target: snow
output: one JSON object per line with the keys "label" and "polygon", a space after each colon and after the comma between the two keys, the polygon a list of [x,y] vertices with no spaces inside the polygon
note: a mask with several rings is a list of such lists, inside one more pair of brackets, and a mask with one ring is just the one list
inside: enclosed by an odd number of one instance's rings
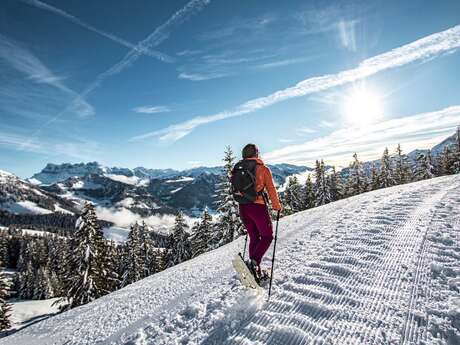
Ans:
{"label": "snow", "polygon": [[180,187],[178,188],[177,188],[173,190],[170,191],[171,194],[177,193],[179,191],[184,187]]}
{"label": "snow", "polygon": [[28,182],[34,185],[38,185],[37,186],[42,184],[43,183],[35,178],[30,178],[26,180],[28,181]]}
{"label": "snow", "polygon": [[54,299],[40,300],[22,300],[8,301],[12,306],[12,312],[11,319],[12,325],[11,329],[19,329],[29,324],[34,323],[40,320],[48,317],[59,312],[58,305],[51,305],[59,298],[52,298]]}
{"label": "snow", "polygon": [[127,177],[129,176],[120,175],[108,174],[103,175],[115,181],[120,182],[131,185],[137,185],[141,182],[143,182],[143,180],[141,180],[137,177],[135,176]]}
{"label": "snow", "polygon": [[[460,338],[458,279],[460,275],[459,235],[460,229],[460,175],[437,178],[367,193],[292,215],[280,221],[272,300],[267,302],[265,293],[259,294],[243,288],[237,279],[231,264],[232,257],[243,248],[244,238],[142,280],[86,305],[45,320],[0,340],[0,344],[26,345],[32,344],[217,344],[456,344]],[[269,266],[271,254],[270,250],[262,265]]]}
{"label": "snow", "polygon": [[73,214],[73,213],[59,206],[60,205],[56,203],[54,206],[55,207],[55,211],[58,212],[69,214]]}
{"label": "snow", "polygon": [[178,179],[170,180],[166,180],[165,183],[172,183],[189,182],[194,180],[194,178],[193,177],[183,176]]}
{"label": "snow", "polygon": [[5,209],[13,213],[22,214],[49,214],[53,212],[49,210],[39,207],[36,203],[29,201],[19,201],[17,202],[10,202],[2,204],[0,206]]}
{"label": "snow", "polygon": [[129,197],[127,198],[126,198],[117,203],[118,206],[120,206],[128,208],[134,205],[135,202],[133,198]]}
{"label": "snow", "polygon": [[118,243],[122,243],[126,241],[129,233],[129,229],[127,228],[112,226],[113,227],[104,228],[103,230],[105,239],[111,240]]}

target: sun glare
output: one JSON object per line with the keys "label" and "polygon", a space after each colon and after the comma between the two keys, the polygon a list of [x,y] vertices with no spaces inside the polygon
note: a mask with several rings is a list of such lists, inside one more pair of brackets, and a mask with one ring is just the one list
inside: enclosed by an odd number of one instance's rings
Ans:
{"label": "sun glare", "polygon": [[356,126],[364,127],[376,121],[383,116],[383,108],[379,96],[369,90],[362,88],[352,91],[345,99],[344,110],[346,122]]}

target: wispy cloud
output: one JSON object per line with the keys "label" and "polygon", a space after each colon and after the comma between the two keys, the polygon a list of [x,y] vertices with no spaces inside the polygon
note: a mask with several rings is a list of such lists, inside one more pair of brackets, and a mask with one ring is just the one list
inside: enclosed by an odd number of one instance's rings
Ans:
{"label": "wispy cloud", "polygon": [[30,135],[22,128],[15,128],[2,126],[0,129],[0,148],[4,148],[17,151],[28,152],[44,155],[51,157],[65,157],[65,159],[92,160],[99,156],[101,151],[99,143],[84,138],[80,136],[76,137],[65,133],[58,134],[39,140],[30,140]]}
{"label": "wispy cloud", "polygon": [[301,144],[288,146],[265,154],[264,158],[267,162],[274,163],[313,164],[316,159],[325,159],[328,163],[343,166],[348,164],[353,153],[357,152],[361,160],[378,159],[386,146],[394,147],[400,142],[406,152],[418,148],[427,148],[439,142],[447,136],[451,134],[460,122],[460,104],[437,111],[413,115],[389,120],[374,124],[366,128],[344,128],[337,130],[326,136],[314,139]]}
{"label": "wispy cloud", "polygon": [[309,57],[297,58],[283,59],[276,61],[269,62],[258,65],[254,68],[261,69],[266,69],[279,67],[291,65],[305,62],[310,61],[315,58],[317,57],[315,56],[311,56]]}
{"label": "wispy cloud", "polygon": [[60,9],[48,4],[38,0],[20,0],[23,2],[30,5],[43,10],[53,13],[70,21],[86,29],[111,40],[112,41],[143,54],[153,57],[161,61],[168,62],[173,62],[174,60],[169,56],[160,52],[149,49],[147,47],[143,47],[137,46],[127,41],[112,34],[96,28],[93,26],[70,14]]}
{"label": "wispy cloud", "polygon": [[334,123],[326,120],[322,120],[321,122],[320,120],[320,126],[324,128],[332,128],[334,127]]}
{"label": "wispy cloud", "polygon": [[158,136],[161,142],[174,142],[188,135],[197,127],[214,122],[251,113],[279,102],[327,90],[331,88],[361,80],[374,74],[418,61],[425,61],[436,57],[444,53],[451,52],[460,47],[460,24],[447,30],[430,35],[418,40],[363,61],[355,68],[343,71],[336,74],[330,74],[306,79],[291,87],[277,91],[267,96],[254,99],[242,104],[234,109],[207,116],[199,116],[184,122],[172,125],[166,128],[144,134],[131,138],[131,141],[142,140]]}
{"label": "wispy cloud", "polygon": [[194,81],[201,81],[215,79],[225,77],[230,75],[230,73],[216,72],[196,73],[187,73],[183,72],[178,75],[178,79],[182,79]]}
{"label": "wispy cloud", "polygon": [[[74,98],[78,96],[78,94],[63,83],[64,78],[55,74],[34,55],[18,43],[0,34],[0,60],[2,60],[10,67],[22,73],[31,81],[37,84],[43,84],[48,85],[58,90],[64,94],[69,98]],[[66,111],[71,111],[81,116],[86,116],[94,114],[94,110],[92,106],[81,98],[76,101]]]}
{"label": "wispy cloud", "polygon": [[308,127],[303,127],[298,129],[297,128],[297,133],[300,134],[311,134],[316,133],[316,130],[313,129]]}
{"label": "wispy cloud", "polygon": [[174,28],[175,28],[192,16],[202,10],[206,5],[210,3],[210,0],[191,0],[182,8],[176,12],[164,23],[158,27],[149,35],[145,39],[141,41],[117,63],[104,72],[98,75],[93,82],[84,89],[81,93],[77,95],[69,105],[63,110],[36,130],[32,135],[32,139],[36,137],[42,130],[65,114],[68,110],[79,106],[89,94],[102,85],[105,80],[110,77],[118,74],[136,62],[143,53],[142,52],[152,49],[168,39]]}
{"label": "wispy cloud", "polygon": [[165,106],[141,106],[133,109],[133,111],[137,112],[138,113],[152,114],[157,113],[161,113],[170,112],[171,110],[169,107]]}
{"label": "wispy cloud", "polygon": [[357,48],[356,43],[356,35],[355,30],[357,22],[356,20],[349,20],[351,21],[344,20],[340,20],[337,25],[338,27],[340,39],[342,46],[349,50],[354,52]]}

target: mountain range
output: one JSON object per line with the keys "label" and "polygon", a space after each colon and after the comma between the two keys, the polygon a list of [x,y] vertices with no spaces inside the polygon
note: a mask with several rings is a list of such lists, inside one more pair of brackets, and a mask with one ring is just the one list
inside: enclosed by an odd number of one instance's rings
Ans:
{"label": "mountain range", "polygon": [[[212,213],[217,201],[216,192],[218,184],[222,181],[223,167],[199,167],[185,170],[163,169],[107,167],[96,162],[82,163],[47,164],[44,169],[25,180],[4,171],[0,171],[0,211],[18,215],[73,214],[77,213],[86,201],[94,202],[101,215],[116,214],[126,222],[154,217],[175,214],[179,209],[190,216],[198,216],[206,206]],[[310,167],[285,164],[269,165],[276,183],[281,190],[290,176],[306,176],[314,170]],[[446,146],[451,147],[456,144],[456,136],[452,135],[431,149],[431,153],[435,157],[442,153]],[[415,164],[416,157],[428,150],[415,150],[406,155],[410,163]],[[371,163],[379,164],[379,160],[371,162],[363,162],[365,171],[370,170]],[[112,216],[104,220],[117,223]],[[348,169],[342,169],[342,175],[346,175]],[[3,215],[0,219],[0,226],[2,223]]]}

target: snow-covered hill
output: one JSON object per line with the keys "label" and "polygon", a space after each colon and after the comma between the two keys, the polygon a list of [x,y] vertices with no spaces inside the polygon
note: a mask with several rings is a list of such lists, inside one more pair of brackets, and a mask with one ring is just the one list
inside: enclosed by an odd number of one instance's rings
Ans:
{"label": "snow-covered hill", "polygon": [[59,212],[71,214],[76,211],[76,205],[72,202],[59,197],[21,179],[11,173],[0,170],[0,209],[6,210],[13,213],[20,214],[49,214],[55,212]]}
{"label": "snow-covered hill", "polygon": [[245,289],[239,284],[231,265],[231,258],[244,246],[242,238],[228,245],[138,282],[91,303],[33,325],[15,334],[0,340],[0,344],[22,345],[33,344],[339,344],[459,344],[460,337],[460,174],[375,191],[296,214],[280,220],[277,258],[272,299],[267,303],[266,297]]}

